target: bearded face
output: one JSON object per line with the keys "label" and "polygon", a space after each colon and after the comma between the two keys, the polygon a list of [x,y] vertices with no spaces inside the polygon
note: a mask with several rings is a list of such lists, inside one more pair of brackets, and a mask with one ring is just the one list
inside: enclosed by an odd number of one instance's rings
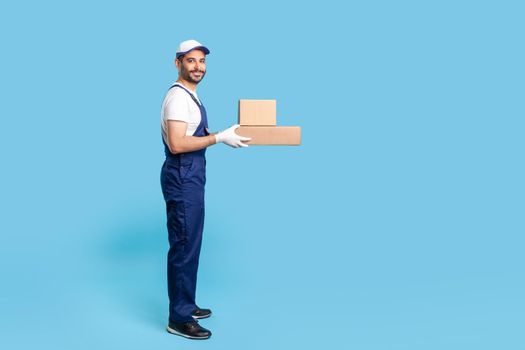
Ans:
{"label": "bearded face", "polygon": [[181,78],[192,83],[197,84],[203,79],[206,73],[205,55],[202,51],[198,50],[194,50],[179,58],[179,73]]}

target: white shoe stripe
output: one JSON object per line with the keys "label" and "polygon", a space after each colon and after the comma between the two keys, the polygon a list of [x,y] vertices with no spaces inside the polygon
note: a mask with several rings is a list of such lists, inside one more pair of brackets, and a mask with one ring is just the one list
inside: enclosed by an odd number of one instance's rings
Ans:
{"label": "white shoe stripe", "polygon": [[191,336],[181,333],[176,330],[169,327],[169,324],[166,328],[169,333],[177,335],[190,339],[207,339],[210,338],[205,336],[203,337],[199,337]]}

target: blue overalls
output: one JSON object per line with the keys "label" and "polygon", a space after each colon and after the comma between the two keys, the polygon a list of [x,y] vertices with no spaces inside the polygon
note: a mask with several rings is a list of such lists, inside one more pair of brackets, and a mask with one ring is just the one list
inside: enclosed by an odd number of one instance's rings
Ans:
{"label": "blue overalls", "polygon": [[[205,211],[204,200],[204,191],[206,179],[205,168],[206,164],[205,153],[206,149],[180,154],[172,154],[163,139],[166,157],[161,172],[161,186],[166,203],[167,225],[170,248],[168,253],[167,266],[169,305],[169,317],[171,321],[179,323],[192,321],[191,313],[197,308],[195,300],[195,296],[199,258],[201,247]],[[201,120],[193,136],[205,136],[209,134],[207,130],[208,126],[206,110],[202,104],[185,88],[179,85],[174,85],[169,88],[180,88],[186,91],[200,108]]]}

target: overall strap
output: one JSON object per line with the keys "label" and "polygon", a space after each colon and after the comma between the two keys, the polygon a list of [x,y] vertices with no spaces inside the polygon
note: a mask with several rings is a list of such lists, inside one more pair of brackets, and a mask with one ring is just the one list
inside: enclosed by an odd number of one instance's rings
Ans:
{"label": "overall strap", "polygon": [[202,106],[202,105],[194,95],[187,89],[181,85],[179,84],[175,84],[171,86],[168,91],[172,88],[177,87],[178,87],[186,91],[191,97],[196,104],[200,107]]}
{"label": "overall strap", "polygon": [[208,128],[208,124],[207,113],[205,108],[202,103],[200,103],[194,95],[187,89],[180,84],[175,84],[170,87],[171,88],[178,87],[186,91],[197,105],[201,113],[201,122],[197,128],[196,133],[194,136],[205,136],[209,134],[207,130]]}

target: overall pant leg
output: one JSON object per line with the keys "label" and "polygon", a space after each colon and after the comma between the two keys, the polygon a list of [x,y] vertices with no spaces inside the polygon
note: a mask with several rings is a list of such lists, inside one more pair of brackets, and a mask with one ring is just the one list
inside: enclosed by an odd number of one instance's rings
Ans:
{"label": "overall pant leg", "polygon": [[167,262],[168,284],[168,292],[170,303],[170,320],[178,323],[192,321],[191,313],[196,307],[195,299],[198,268],[204,222],[204,206],[205,162],[199,157],[176,161],[167,158],[161,173],[161,182],[166,204],[167,224],[170,247]]}

